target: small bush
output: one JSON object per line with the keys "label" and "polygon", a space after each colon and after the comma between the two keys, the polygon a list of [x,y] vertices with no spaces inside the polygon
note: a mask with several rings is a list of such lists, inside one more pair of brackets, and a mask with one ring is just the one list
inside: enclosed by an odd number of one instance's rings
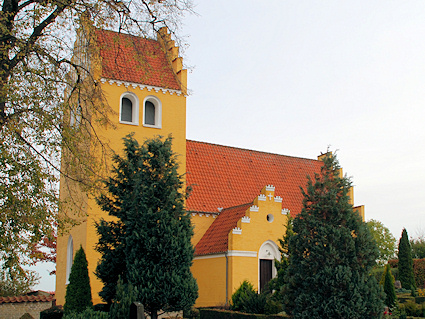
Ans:
{"label": "small bush", "polygon": [[64,311],[61,307],[57,306],[53,306],[53,307],[46,309],[40,312],[40,319],[62,319],[63,315],[64,315]]}
{"label": "small bush", "polygon": [[200,312],[197,308],[193,307],[192,308],[183,312],[183,317],[187,319],[199,319],[200,317]]}
{"label": "small bush", "polygon": [[107,319],[109,318],[109,314],[105,312],[94,311],[93,309],[89,308],[87,308],[87,309],[80,313],[74,312],[67,314],[64,315],[63,319]]}
{"label": "small bush", "polygon": [[246,280],[244,281],[243,281],[241,285],[235,292],[232,296],[231,299],[231,309],[237,311],[244,311],[245,307],[245,305],[250,298],[257,294],[255,290],[254,289],[252,284]]}

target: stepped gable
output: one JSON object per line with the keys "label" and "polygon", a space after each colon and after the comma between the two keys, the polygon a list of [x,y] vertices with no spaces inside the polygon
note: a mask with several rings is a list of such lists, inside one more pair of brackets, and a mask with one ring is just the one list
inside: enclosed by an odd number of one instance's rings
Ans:
{"label": "stepped gable", "polygon": [[305,188],[307,181],[307,175],[314,176],[314,173],[319,172],[322,165],[322,161],[287,156],[195,141],[187,140],[186,178],[188,185],[192,186],[193,190],[187,201],[187,210],[197,212],[218,212],[218,207],[224,208],[237,206],[248,202],[252,202],[264,185],[274,185],[276,193],[282,197],[282,208],[290,209],[292,217],[301,211],[303,197],[300,190],[300,186]]}
{"label": "stepped gable", "polygon": [[253,203],[248,203],[239,206],[223,209],[219,216],[213,222],[204,235],[198,243],[195,248],[195,255],[204,255],[209,254],[226,252],[228,249],[228,235],[231,230],[237,226],[238,220],[242,218],[247,210]]}
{"label": "stepped gable", "polygon": [[154,40],[106,30],[97,29],[96,34],[101,60],[102,71],[101,75],[103,78],[129,82],[168,89],[181,90],[180,86],[177,80],[172,67],[169,62],[166,55],[159,42]]}

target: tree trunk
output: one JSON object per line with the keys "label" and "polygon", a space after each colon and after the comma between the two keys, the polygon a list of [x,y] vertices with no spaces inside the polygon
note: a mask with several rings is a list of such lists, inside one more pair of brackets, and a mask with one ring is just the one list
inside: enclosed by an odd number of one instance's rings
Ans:
{"label": "tree trunk", "polygon": [[152,310],[151,313],[151,319],[157,319],[158,317],[158,311],[156,310]]}

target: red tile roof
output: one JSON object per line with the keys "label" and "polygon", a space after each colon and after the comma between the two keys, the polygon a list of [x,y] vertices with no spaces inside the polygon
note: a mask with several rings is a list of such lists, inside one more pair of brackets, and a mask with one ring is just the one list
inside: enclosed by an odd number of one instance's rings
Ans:
{"label": "red tile roof", "polygon": [[187,209],[191,211],[206,212],[218,212],[217,208],[221,207],[226,208],[252,202],[264,186],[269,185],[275,186],[275,195],[283,197],[282,207],[290,210],[292,215],[296,215],[301,211],[303,197],[300,190],[300,186],[305,187],[307,180],[306,175],[313,176],[315,172],[319,172],[322,165],[322,161],[287,156],[194,141],[187,140],[186,178],[187,184],[192,186],[193,190],[187,201]]}
{"label": "red tile roof", "polygon": [[118,80],[177,90],[181,89],[173,70],[160,44],[156,40],[144,38],[116,32],[96,29],[97,42],[99,46],[100,54],[102,61],[102,78]]}
{"label": "red tile roof", "polygon": [[23,295],[21,296],[1,297],[0,298],[0,304],[3,303],[13,303],[32,302],[50,302],[55,299],[55,295],[47,295],[49,296],[43,295]]}
{"label": "red tile roof", "polygon": [[237,221],[244,216],[246,211],[253,203],[249,203],[225,209],[224,209],[211,225],[198,243],[195,248],[195,255],[201,255],[210,254],[223,252],[227,251],[228,247],[228,235],[231,230],[237,226]]}

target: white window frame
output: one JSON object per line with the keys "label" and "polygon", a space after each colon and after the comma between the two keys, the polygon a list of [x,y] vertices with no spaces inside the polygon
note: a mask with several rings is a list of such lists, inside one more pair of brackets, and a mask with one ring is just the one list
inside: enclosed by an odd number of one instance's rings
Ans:
{"label": "white window frame", "polygon": [[[143,102],[143,126],[147,127],[156,128],[162,128],[162,104],[159,98],[155,96],[151,95],[145,98]],[[154,125],[146,124],[145,121],[145,105],[147,101],[151,102],[155,107],[155,123]]]}
{"label": "white window frame", "polygon": [[[139,125],[139,101],[137,97],[134,93],[130,92],[126,92],[121,95],[120,99],[119,116],[119,123],[124,124],[135,125]],[[129,99],[132,103],[132,120],[131,122],[127,121],[123,121],[121,120],[122,106],[122,102],[123,98],[125,98]]]}

